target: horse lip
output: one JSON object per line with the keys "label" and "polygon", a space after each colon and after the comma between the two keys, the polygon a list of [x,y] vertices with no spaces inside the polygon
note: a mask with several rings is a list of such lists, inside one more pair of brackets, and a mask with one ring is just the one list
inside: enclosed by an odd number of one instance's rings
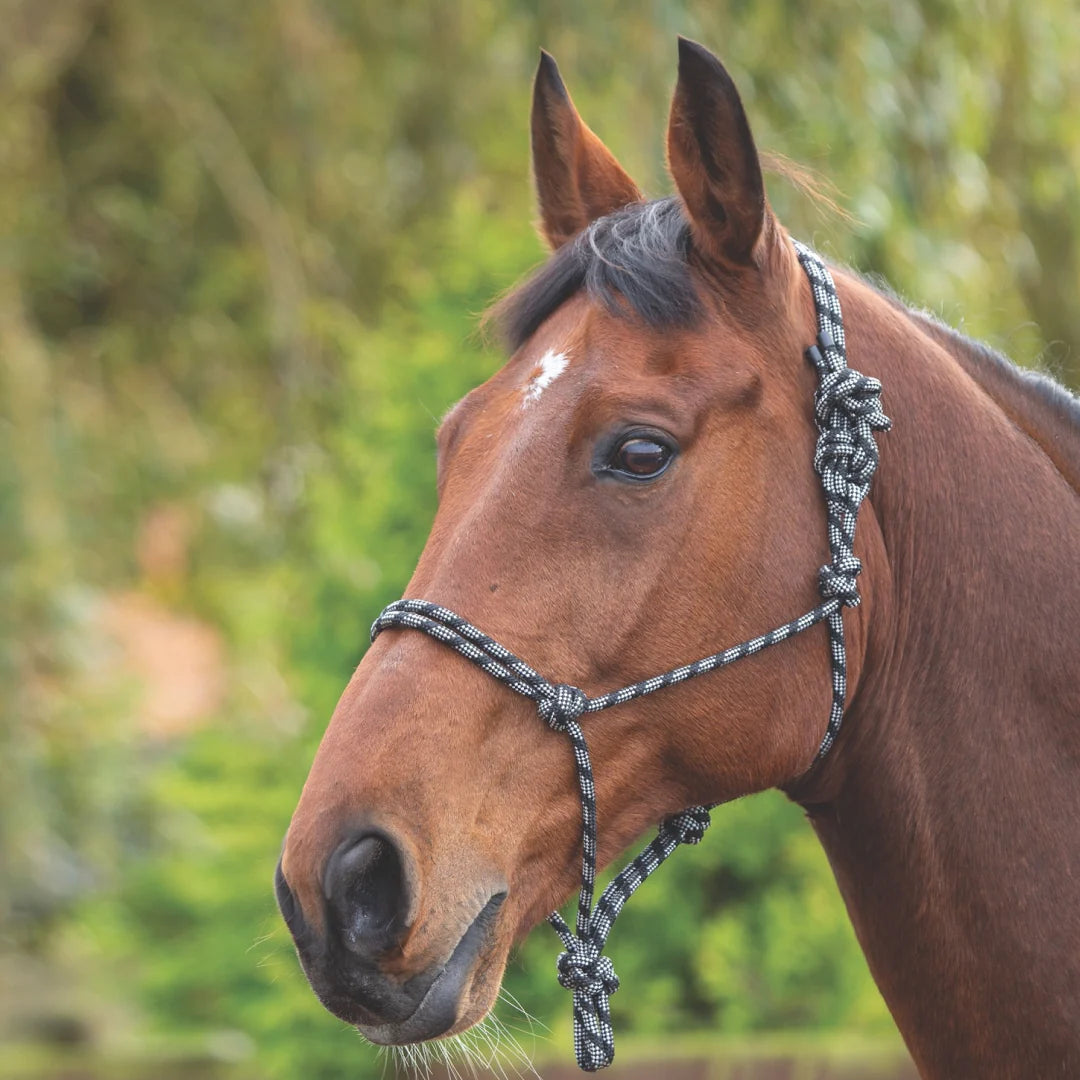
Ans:
{"label": "horse lip", "polygon": [[483,946],[487,943],[498,911],[506,897],[506,891],[492,896],[461,937],[449,959],[436,976],[413,1013],[403,1021],[375,1025],[357,1024],[357,1028],[369,1041],[382,1045],[397,1045],[424,1041],[435,1038],[447,1031],[457,1021],[457,1006],[467,978],[474,969],[474,963]]}

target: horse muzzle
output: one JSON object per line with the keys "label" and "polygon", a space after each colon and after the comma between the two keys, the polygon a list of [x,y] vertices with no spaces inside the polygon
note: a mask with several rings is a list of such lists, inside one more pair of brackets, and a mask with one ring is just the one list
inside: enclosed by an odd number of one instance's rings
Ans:
{"label": "horse muzzle", "polygon": [[368,1040],[381,1044],[402,1044],[428,1040],[446,1033],[462,1019],[462,1003],[481,958],[490,942],[506,892],[502,890],[491,895],[449,948],[442,949],[446,959],[409,971],[404,948],[412,931],[417,907],[415,892],[416,877],[405,849],[386,832],[367,831],[344,840],[329,856],[322,877],[323,927],[320,933],[306,919],[279,862],[275,872],[275,890],[279,909],[294,939],[301,964],[319,1000],[332,1014],[357,1027]]}

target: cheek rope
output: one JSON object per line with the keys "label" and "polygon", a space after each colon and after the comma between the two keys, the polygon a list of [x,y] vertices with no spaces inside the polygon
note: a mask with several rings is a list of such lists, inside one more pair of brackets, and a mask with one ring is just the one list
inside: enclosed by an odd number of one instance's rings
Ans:
{"label": "cheek rope", "polygon": [[827,626],[832,672],[832,704],[815,765],[834,744],[843,716],[847,676],[842,609],[860,604],[857,580],[862,565],[852,551],[857,513],[879,462],[874,433],[891,427],[880,405],[881,382],[848,368],[840,303],[831,274],[822,260],[805,245],[792,241],[810,283],[818,324],[817,342],[805,351],[820,378],[814,401],[814,417],[819,433],[812,465],[823,482],[830,560],[819,572],[820,604],[792,621],[752,639],[648,679],[591,698],[575,686],[551,682],[474,625],[448,609],[425,600],[403,599],[388,605],[372,625],[372,640],[386,629],[415,629],[446,645],[512,691],[533,701],[541,718],[555,731],[567,736],[572,746],[582,811],[582,873],[574,931],[557,911],[548,918],[564,947],[557,961],[558,982],[573,993],[573,1032],[576,1061],[582,1070],[594,1072],[611,1064],[615,1054],[610,999],[620,982],[604,949],[613,924],[629,897],[682,844],[698,844],[709,824],[712,806],[696,805],[664,819],[655,838],[610,882],[594,905],[597,855],[597,822],[595,782],[581,718],[708,673],[781,642],[822,622]]}

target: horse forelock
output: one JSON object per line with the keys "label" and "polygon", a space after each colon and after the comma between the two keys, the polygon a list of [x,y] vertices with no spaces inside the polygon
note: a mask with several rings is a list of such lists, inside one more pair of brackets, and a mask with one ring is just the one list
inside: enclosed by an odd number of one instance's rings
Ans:
{"label": "horse forelock", "polygon": [[690,226],[678,197],[669,197],[633,204],[593,222],[573,240],[556,251],[548,261],[494,307],[488,316],[508,349],[516,350],[569,298],[582,291],[618,316],[637,316],[652,328],[692,326],[704,311],[689,261],[691,247]]}

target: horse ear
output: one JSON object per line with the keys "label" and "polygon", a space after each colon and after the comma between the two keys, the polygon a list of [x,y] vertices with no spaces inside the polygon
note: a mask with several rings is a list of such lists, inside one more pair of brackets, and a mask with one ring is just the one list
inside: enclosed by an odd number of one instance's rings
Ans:
{"label": "horse ear", "polygon": [[755,246],[763,230],[767,209],[762,172],[752,134],[735,84],[719,60],[701,44],[679,37],[679,75],[671,109],[667,142],[669,168],[692,224],[694,241],[700,250],[718,261],[740,265],[752,263]]}
{"label": "horse ear", "polygon": [[533,169],[540,213],[540,231],[550,246],[556,250],[596,219],[641,199],[640,191],[602,142],[582,121],[563,82],[554,59],[543,49],[534,84],[531,124]]}

